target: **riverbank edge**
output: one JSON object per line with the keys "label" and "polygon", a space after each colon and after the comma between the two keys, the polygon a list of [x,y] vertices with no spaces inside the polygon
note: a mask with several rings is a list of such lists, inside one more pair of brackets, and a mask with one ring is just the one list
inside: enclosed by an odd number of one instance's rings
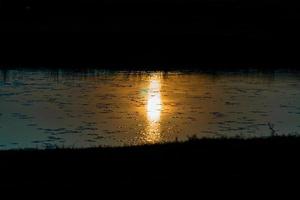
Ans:
{"label": "riverbank edge", "polygon": [[271,183],[275,180],[297,180],[300,176],[300,165],[298,161],[300,153],[300,137],[294,136],[274,136],[272,137],[247,139],[235,138],[203,139],[191,138],[187,141],[179,141],[170,143],[120,147],[104,147],[80,149],[73,148],[40,150],[35,149],[13,150],[0,151],[0,170],[4,172],[1,178],[1,185],[21,186],[25,185],[40,186],[72,186],[133,187],[152,185],[161,186],[188,185],[196,182],[208,184],[225,184],[229,181],[236,183],[247,183],[251,182],[262,183]]}

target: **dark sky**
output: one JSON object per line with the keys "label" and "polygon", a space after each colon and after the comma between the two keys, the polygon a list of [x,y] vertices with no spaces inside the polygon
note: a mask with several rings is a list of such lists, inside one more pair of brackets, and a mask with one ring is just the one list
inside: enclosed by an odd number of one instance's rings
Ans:
{"label": "dark sky", "polygon": [[[69,1],[63,0],[1,0],[1,18],[2,26],[6,26],[4,31],[78,31],[122,32],[125,31],[134,32],[138,31],[143,32],[172,32],[189,33],[194,32],[211,35],[216,34],[225,35],[229,37],[233,35],[264,38],[276,35],[276,31],[282,32],[284,31],[279,29],[292,30],[295,28],[295,24],[299,18],[298,9],[298,5],[286,3],[286,1],[266,0],[259,1],[245,0],[100,0],[102,1],[90,0]],[[6,24],[10,21],[10,25]]]}
{"label": "dark sky", "polygon": [[205,63],[227,64],[254,63],[286,63],[293,64],[298,62],[298,52],[294,50],[299,45],[299,4],[290,4],[285,1],[265,0],[260,1],[244,0],[104,0],[100,1],[92,0],[69,1],[61,0],[1,0],[0,25],[3,45],[6,49],[1,55],[1,60],[9,62],[19,59],[18,63],[30,61],[40,62],[68,62],[72,60],[77,63],[97,62],[99,56],[109,64],[114,60],[120,59],[119,63],[130,63],[134,61],[145,63]]}

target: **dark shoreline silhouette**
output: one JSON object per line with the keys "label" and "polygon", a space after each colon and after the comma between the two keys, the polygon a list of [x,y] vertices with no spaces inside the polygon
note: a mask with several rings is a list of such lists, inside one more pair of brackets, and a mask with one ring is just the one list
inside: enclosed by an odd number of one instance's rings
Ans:
{"label": "dark shoreline silhouette", "polygon": [[[284,180],[296,180],[300,177],[298,157],[300,149],[300,138],[291,136],[274,136],[267,138],[241,139],[201,139],[191,138],[186,142],[179,142],[139,146],[113,148],[107,147],[102,148],[76,149],[28,150],[16,150],[0,151],[0,157],[1,161],[0,170],[4,172],[1,178],[1,184],[15,186],[24,186],[37,187],[41,185],[45,186],[66,187],[70,186],[85,187],[93,186],[100,187],[129,188],[142,186],[144,187],[153,185],[166,187],[181,186],[191,186],[196,183],[203,184],[214,184],[216,188],[220,186],[226,187],[231,181],[238,185],[254,184],[258,186],[262,184],[266,187],[274,181]],[[282,184],[289,184],[283,181]]]}

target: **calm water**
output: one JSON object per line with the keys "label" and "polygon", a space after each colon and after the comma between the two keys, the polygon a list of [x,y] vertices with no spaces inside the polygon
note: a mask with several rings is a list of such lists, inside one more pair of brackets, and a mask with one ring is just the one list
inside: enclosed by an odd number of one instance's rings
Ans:
{"label": "calm water", "polygon": [[89,147],[101,145],[118,146],[160,142],[174,140],[185,140],[188,136],[195,135],[202,137],[238,136],[242,137],[265,136],[271,135],[267,123],[272,123],[279,134],[300,133],[300,74],[288,72],[260,73],[254,71],[250,73],[234,72],[228,72],[211,74],[203,72],[139,72],[92,70],[83,72],[75,72],[59,70],[55,71],[45,69],[41,70],[20,69],[16,70],[1,70],[0,75],[0,149],[23,148],[51,148],[56,146],[75,147]]}

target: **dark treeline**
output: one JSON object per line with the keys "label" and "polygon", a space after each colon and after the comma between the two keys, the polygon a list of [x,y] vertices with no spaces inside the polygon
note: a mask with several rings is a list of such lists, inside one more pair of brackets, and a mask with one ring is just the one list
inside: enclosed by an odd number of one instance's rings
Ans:
{"label": "dark treeline", "polygon": [[104,0],[100,1],[92,0],[69,1],[45,0],[2,0],[0,4],[1,64],[55,65],[59,64],[69,66],[79,65],[126,66],[137,66],[141,68],[148,66],[178,66],[199,66],[203,65],[216,66],[247,66],[251,65],[272,66],[276,65],[285,66],[296,66],[300,63],[298,58],[299,52],[298,47],[300,43],[298,26],[300,17],[299,10],[300,6],[295,3],[291,4],[280,0],[275,1],[267,0],[261,1],[239,0],[135,0]]}

